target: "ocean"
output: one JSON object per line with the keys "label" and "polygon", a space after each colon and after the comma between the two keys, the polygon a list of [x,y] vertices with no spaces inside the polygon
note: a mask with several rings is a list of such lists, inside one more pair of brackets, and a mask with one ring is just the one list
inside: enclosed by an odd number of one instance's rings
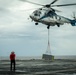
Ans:
{"label": "ocean", "polygon": [[[19,60],[25,60],[38,59],[42,59],[42,56],[16,56],[16,59]],[[54,59],[71,59],[76,60],[76,55],[68,55],[70,56],[67,55],[65,56],[54,56]],[[0,60],[9,60],[9,56],[0,56]]]}

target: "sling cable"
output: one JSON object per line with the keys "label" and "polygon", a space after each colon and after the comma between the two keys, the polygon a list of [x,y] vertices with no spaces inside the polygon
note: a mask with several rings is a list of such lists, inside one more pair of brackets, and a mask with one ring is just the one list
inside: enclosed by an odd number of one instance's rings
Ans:
{"label": "sling cable", "polygon": [[47,47],[46,54],[51,55],[51,51],[50,44],[50,29],[48,29],[48,43]]}

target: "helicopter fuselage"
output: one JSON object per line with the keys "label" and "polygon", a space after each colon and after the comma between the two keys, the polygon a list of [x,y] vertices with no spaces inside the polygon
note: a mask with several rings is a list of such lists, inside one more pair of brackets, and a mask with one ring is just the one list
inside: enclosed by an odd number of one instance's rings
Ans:
{"label": "helicopter fuselage", "polygon": [[57,15],[53,9],[43,8],[36,10],[30,15],[30,18],[36,22],[36,25],[38,23],[42,23],[48,26],[48,30],[50,26],[55,26],[56,24],[59,28],[61,24],[62,25],[65,23],[71,23],[71,24],[75,22],[76,25],[76,21],[74,20],[69,19],[65,17],[58,15]]}

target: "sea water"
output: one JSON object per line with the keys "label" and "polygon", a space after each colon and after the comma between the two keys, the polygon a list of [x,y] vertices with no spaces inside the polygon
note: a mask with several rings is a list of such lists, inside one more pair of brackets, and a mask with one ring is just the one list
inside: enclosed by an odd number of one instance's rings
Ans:
{"label": "sea water", "polygon": [[[24,60],[37,59],[42,59],[42,56],[16,56],[16,59],[20,60]],[[67,55],[65,56],[54,56],[54,59],[72,59],[76,60],[76,56],[74,55],[68,55],[70,56]],[[0,60],[9,60],[10,59],[9,56],[0,56]]]}

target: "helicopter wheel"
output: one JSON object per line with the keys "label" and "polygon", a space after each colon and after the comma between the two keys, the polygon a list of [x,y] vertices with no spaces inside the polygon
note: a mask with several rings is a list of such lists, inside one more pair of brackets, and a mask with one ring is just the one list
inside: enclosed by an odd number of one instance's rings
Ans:
{"label": "helicopter wheel", "polygon": [[48,25],[47,28],[48,29],[51,27]]}
{"label": "helicopter wheel", "polygon": [[60,24],[57,23],[57,26],[60,27]]}
{"label": "helicopter wheel", "polygon": [[60,27],[60,25],[58,25],[56,26]]}
{"label": "helicopter wheel", "polygon": [[38,25],[37,21],[35,24],[36,25]]}

